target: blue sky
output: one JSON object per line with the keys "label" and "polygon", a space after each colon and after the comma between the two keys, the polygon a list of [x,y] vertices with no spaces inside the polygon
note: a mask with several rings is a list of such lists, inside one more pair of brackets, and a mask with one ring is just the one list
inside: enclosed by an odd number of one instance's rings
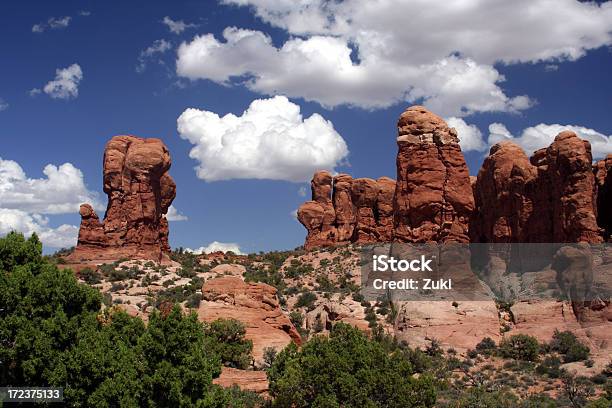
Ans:
{"label": "blue sky", "polygon": [[[171,222],[171,245],[198,248],[215,241],[238,244],[243,252],[292,248],[302,243],[306,232],[291,214],[307,198],[298,193],[309,186],[305,175],[322,166],[359,177],[395,176],[396,118],[408,106],[421,102],[457,126],[471,174],[476,174],[491,141],[512,137],[527,150],[547,145],[559,129],[568,125],[593,142],[595,156],[611,153],[612,2],[584,3],[567,0],[516,1],[512,7],[502,0],[459,2],[387,1],[356,5],[350,0],[329,5],[321,0],[294,2],[255,0],[227,0],[221,3],[210,1],[52,1],[0,2],[0,139],[0,234],[12,229],[42,232],[47,249],[74,241],[80,198],[92,198],[104,207],[107,198],[102,192],[102,155],[105,143],[115,134],[162,138],[174,158],[171,173],[177,184],[176,209],[189,220]],[[209,147],[213,138],[235,141],[225,153],[189,154],[193,146]],[[301,113],[283,118],[280,125],[266,110]],[[190,107],[199,120],[184,118],[182,131],[176,121]],[[61,166],[53,180],[43,169],[49,164]],[[211,114],[237,116],[211,125]],[[272,145],[260,144],[267,136],[272,128],[277,132]],[[258,111],[241,117],[252,102],[259,100]],[[260,143],[257,155],[245,147],[245,141]],[[269,99],[274,95],[286,95],[288,99]],[[237,151],[236,161],[226,155]]]}

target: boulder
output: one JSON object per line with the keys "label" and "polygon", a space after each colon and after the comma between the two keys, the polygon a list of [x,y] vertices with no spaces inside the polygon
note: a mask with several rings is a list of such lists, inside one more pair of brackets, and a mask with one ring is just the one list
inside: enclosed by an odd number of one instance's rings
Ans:
{"label": "boulder", "polygon": [[198,318],[202,321],[210,322],[221,318],[238,320],[245,324],[246,330],[246,338],[253,342],[253,357],[257,366],[263,363],[264,348],[271,347],[279,351],[292,341],[299,345],[302,343],[300,335],[289,319],[281,309],[276,295],[277,291],[274,287],[263,283],[248,283],[236,276],[227,276],[211,279],[205,282],[202,288],[203,299],[198,310]]}

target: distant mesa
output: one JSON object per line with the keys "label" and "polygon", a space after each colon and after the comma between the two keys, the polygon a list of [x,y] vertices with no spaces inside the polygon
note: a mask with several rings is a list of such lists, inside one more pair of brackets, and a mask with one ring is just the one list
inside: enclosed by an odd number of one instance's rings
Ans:
{"label": "distant mesa", "polygon": [[81,222],[76,250],[69,256],[68,261],[76,262],[93,261],[97,262],[112,261],[122,258],[153,260],[159,262],[169,262],[170,247],[168,241],[169,228],[165,215],[176,195],[176,184],[168,172],[171,166],[171,159],[168,149],[161,140],[153,138],[148,139],[123,135],[114,137],[106,144],[103,167],[104,191],[108,196],[108,203],[104,219],[102,223],[91,205],[83,204],[80,208]]}
{"label": "distant mesa", "polygon": [[397,181],[384,177],[379,179],[354,179],[345,173],[332,177],[327,171],[316,172],[311,182],[312,200],[302,204],[298,210],[298,219],[308,231],[304,246],[308,249],[349,243],[396,242],[418,243],[471,242],[494,243],[525,242],[580,242],[597,243],[609,240],[612,232],[612,154],[593,165],[590,143],[569,130],[561,132],[550,146],[536,151],[530,159],[516,143],[506,141],[493,145],[476,178],[470,177],[455,128],[449,128],[445,121],[421,106],[413,106],[402,112],[398,122]]}

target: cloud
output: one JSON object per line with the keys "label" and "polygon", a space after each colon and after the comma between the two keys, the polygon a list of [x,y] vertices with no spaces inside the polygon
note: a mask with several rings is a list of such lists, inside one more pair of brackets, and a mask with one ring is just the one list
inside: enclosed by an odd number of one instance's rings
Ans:
{"label": "cloud", "polygon": [[569,130],[573,131],[581,137],[591,143],[592,154],[594,159],[603,158],[608,154],[612,153],[612,135],[607,136],[593,129],[581,126],[571,125],[549,124],[539,124],[535,126],[524,129],[520,136],[516,137],[512,135],[508,129],[502,123],[492,123],[489,127],[489,134],[488,143],[491,145],[503,140],[512,140],[518,144],[529,154],[538,149],[549,146],[557,135],[564,130]]}
{"label": "cloud", "polygon": [[23,233],[28,236],[35,232],[46,247],[57,248],[73,247],[76,243],[78,235],[78,227],[73,225],[63,224],[56,228],[48,227],[49,219],[38,214],[32,214],[16,209],[12,209],[0,208],[0,235],[4,235],[12,231],[18,231]]}
{"label": "cloud", "polygon": [[485,151],[487,148],[487,144],[484,140],[481,132],[477,126],[467,124],[463,119],[455,117],[451,117],[446,120],[449,126],[456,129],[460,142],[461,149],[464,151]]}
{"label": "cloud", "polygon": [[584,55],[588,50],[611,44],[612,2],[598,5],[592,2],[536,0],[447,1],[395,0],[365,2],[350,0],[334,2],[314,0],[296,2],[260,0],[224,0],[225,4],[248,6],[262,20],[287,32],[290,39],[276,47],[264,32],[227,27],[221,40],[210,34],[200,35],[178,47],[177,74],[190,79],[207,79],[227,85],[243,85],[256,92],[267,95],[282,94],[317,102],[325,106],[352,105],[370,109],[381,108],[405,101],[422,103],[444,116],[464,116],[475,112],[498,111],[515,112],[528,108],[532,103],[528,96],[508,96],[502,88],[505,78],[494,67],[495,63],[512,64],[529,62],[575,60]]}
{"label": "cloud", "polygon": [[84,16],[86,17],[91,15],[91,12],[86,10],[83,10],[78,13],[80,16]]}
{"label": "cloud", "polygon": [[54,99],[64,99],[66,100],[78,97],[78,87],[80,82],[83,78],[83,74],[80,66],[75,63],[66,68],[56,70],[56,76],[54,80],[50,81],[44,86],[43,91]]}
{"label": "cloud", "polygon": [[32,28],[32,32],[37,33],[41,33],[49,29],[53,30],[58,29],[62,29],[68,27],[73,17],[67,16],[62,17],[50,17],[46,23],[35,24]]}
{"label": "cloud", "polygon": [[65,163],[59,166],[48,164],[43,169],[44,178],[29,178],[17,162],[0,158],[0,208],[11,209],[17,209],[32,213],[57,214],[77,212],[81,203],[86,202],[92,203],[98,208],[102,207],[97,198],[97,194],[88,190],[85,185],[82,172],[70,163]]}
{"label": "cloud", "polygon": [[177,126],[180,137],[194,144],[189,156],[200,163],[196,168],[197,176],[206,181],[237,179],[268,179],[301,182],[310,180],[314,171],[324,169],[333,170],[348,154],[348,149],[344,140],[335,130],[332,123],[316,113],[305,119],[301,115],[299,106],[291,102],[285,96],[278,96],[268,99],[255,99],[240,117],[230,113],[222,117],[213,112],[191,108],[184,111],[177,120]]}
{"label": "cloud", "polygon": [[4,111],[4,110],[8,109],[9,105],[3,98],[0,98],[0,111]]}
{"label": "cloud", "polygon": [[136,68],[137,73],[143,72],[146,68],[147,59],[148,60],[152,58],[157,54],[162,54],[171,49],[172,45],[170,42],[163,39],[153,41],[153,44],[141,52],[138,59],[138,64]]}
{"label": "cloud", "polygon": [[185,251],[187,252],[191,252],[195,254],[202,254],[221,251],[222,252],[226,252],[230,251],[237,255],[241,255],[243,254],[240,249],[239,245],[235,243],[225,243],[214,241],[213,242],[204,247],[201,247],[197,249],[192,249],[186,248]]}
{"label": "cloud", "polygon": [[42,90],[39,88],[34,88],[29,91],[28,92],[29,96],[34,97],[42,93]]}
{"label": "cloud", "polygon": [[167,16],[166,15],[162,21],[163,24],[167,26],[170,31],[171,32],[175,34],[179,34],[181,33],[188,28],[198,27],[197,26],[196,24],[190,24],[186,23],[182,20],[178,20],[176,21]]}
{"label": "cloud", "polygon": [[44,178],[29,178],[17,162],[0,158],[0,236],[14,230],[29,235],[36,231],[45,246],[56,248],[75,246],[78,233],[78,226],[64,224],[54,228],[49,226],[49,219],[46,215],[77,213],[81,203],[86,202],[92,203],[98,210],[104,208],[98,199],[97,194],[88,190],[84,183],[82,172],[71,164],[67,163],[57,166],[49,164],[43,170]]}
{"label": "cloud", "polygon": [[188,217],[182,214],[172,205],[171,205],[168,210],[166,217],[168,221],[184,221],[188,220]]}

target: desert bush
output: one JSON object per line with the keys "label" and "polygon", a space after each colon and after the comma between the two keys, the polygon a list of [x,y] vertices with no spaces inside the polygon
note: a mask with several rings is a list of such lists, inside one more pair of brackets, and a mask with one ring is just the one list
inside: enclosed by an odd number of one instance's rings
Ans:
{"label": "desert bush", "polygon": [[79,276],[87,283],[91,285],[100,283],[101,281],[101,277],[100,273],[90,268],[85,268],[79,272]]}
{"label": "desert bush", "polygon": [[435,404],[436,393],[432,378],[424,374],[417,379],[412,376],[413,370],[409,362],[398,353],[388,354],[380,344],[367,338],[361,331],[349,325],[338,323],[333,328],[329,336],[315,336],[299,350],[295,345],[291,344],[277,355],[268,373],[270,384],[270,394],[274,397],[272,405],[279,407],[403,407],[431,407]]}
{"label": "desert bush", "polygon": [[310,291],[304,291],[298,298],[295,306],[298,307],[304,307],[308,310],[312,310],[312,309],[317,298],[316,294]]}
{"label": "desert bush", "polygon": [[499,351],[502,357],[516,359],[514,360],[533,361],[537,361],[540,347],[538,342],[535,337],[523,334],[512,335],[510,338],[504,338],[500,344]]}
{"label": "desert bush", "polygon": [[589,357],[590,351],[589,347],[580,342],[572,332],[568,331],[561,332],[556,329],[549,346],[551,350],[563,355],[563,359],[564,363],[586,360]]}

